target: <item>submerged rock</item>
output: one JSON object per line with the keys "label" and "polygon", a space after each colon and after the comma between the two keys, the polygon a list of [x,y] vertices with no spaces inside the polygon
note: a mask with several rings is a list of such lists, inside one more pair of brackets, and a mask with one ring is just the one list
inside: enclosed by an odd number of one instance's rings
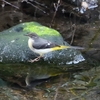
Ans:
{"label": "submerged rock", "polygon": [[[26,34],[30,32],[34,32],[38,34],[39,36],[48,40],[57,44],[62,45],[68,45],[63,39],[61,35],[56,30],[43,26],[38,23],[34,22],[29,22],[25,23],[22,23],[11,28],[2,32],[0,32],[0,62],[7,63],[11,63],[24,62],[28,62],[28,60],[33,59],[36,57],[34,53],[29,49],[27,43],[28,45],[27,41],[28,43],[28,37],[24,36]],[[44,55],[44,57],[43,57],[45,61],[51,62],[59,64],[68,64],[77,63],[85,60],[84,59],[84,58],[78,50],[72,49],[68,49],[64,50],[61,50],[53,52],[47,53],[49,54]]]}

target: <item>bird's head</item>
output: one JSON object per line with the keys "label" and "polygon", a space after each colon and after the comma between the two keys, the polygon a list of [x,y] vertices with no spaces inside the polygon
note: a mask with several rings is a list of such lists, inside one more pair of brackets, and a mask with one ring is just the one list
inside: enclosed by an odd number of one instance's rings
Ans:
{"label": "bird's head", "polygon": [[29,33],[24,36],[27,36],[30,38],[34,38],[33,39],[38,37],[39,36],[35,33]]}

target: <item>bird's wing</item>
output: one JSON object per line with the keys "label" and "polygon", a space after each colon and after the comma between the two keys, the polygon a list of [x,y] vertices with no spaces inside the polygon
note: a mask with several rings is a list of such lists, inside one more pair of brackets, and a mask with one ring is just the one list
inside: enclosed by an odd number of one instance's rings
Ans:
{"label": "bird's wing", "polygon": [[37,38],[40,40],[35,40],[35,41],[33,45],[34,48],[39,49],[43,49],[55,47],[60,47],[60,45],[55,44],[51,42],[41,38]]}

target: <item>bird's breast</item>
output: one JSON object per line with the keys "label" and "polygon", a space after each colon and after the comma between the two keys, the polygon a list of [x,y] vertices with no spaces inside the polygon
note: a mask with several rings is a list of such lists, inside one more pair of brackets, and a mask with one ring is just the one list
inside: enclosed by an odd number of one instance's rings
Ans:
{"label": "bird's breast", "polygon": [[29,38],[28,43],[29,48],[33,51],[34,51],[33,44],[34,42],[35,41]]}

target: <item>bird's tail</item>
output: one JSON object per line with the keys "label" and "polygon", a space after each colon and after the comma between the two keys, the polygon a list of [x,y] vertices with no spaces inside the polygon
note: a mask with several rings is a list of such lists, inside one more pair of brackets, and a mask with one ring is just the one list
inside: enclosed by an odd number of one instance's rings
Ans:
{"label": "bird's tail", "polygon": [[64,49],[70,48],[75,49],[85,49],[82,47],[72,46],[68,46],[60,45],[60,46],[52,48],[52,51]]}

